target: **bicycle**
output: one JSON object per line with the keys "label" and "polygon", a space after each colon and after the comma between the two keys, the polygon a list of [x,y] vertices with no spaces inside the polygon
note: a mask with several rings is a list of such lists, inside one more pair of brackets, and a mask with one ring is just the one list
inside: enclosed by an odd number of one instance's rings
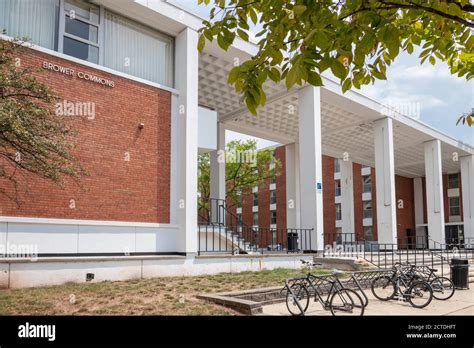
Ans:
{"label": "bicycle", "polygon": [[414,308],[423,308],[431,303],[433,296],[433,290],[431,286],[428,282],[412,277],[413,266],[407,271],[403,269],[401,264],[398,263],[393,266],[393,273],[389,276],[385,275],[377,277],[372,281],[371,290],[376,298],[382,301],[386,301],[394,299],[402,300],[404,302],[409,302]]}
{"label": "bicycle", "polygon": [[[295,278],[291,278],[286,281],[284,289],[287,289],[286,302],[287,309],[291,315],[303,315],[308,310],[311,295],[310,290],[314,295],[314,302],[318,301],[326,311],[330,311],[333,316],[341,314],[360,316],[364,314],[365,307],[364,302],[359,294],[352,289],[344,288],[338,277],[341,272],[333,272],[331,275],[321,276],[312,275],[310,271],[305,277]],[[302,265],[307,265],[311,268],[322,264],[308,262],[301,259]],[[322,286],[330,287],[326,299],[323,298]]]}
{"label": "bicycle", "polygon": [[433,292],[433,298],[440,300],[447,300],[453,296],[455,291],[455,287],[453,282],[449,278],[445,277],[437,276],[436,273],[439,270],[425,266],[415,266],[408,263],[407,266],[409,266],[408,272],[408,276],[414,279],[423,280],[427,282],[431,285]]}

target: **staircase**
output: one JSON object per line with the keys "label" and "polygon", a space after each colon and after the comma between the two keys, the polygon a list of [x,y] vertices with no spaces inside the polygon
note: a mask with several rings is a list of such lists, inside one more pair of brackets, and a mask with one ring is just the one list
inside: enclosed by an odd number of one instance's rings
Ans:
{"label": "staircase", "polygon": [[198,254],[207,253],[230,253],[235,254],[242,253],[246,254],[259,253],[274,253],[303,252],[310,251],[312,229],[305,229],[253,227],[247,225],[227,208],[225,200],[213,199],[209,199],[198,212]]}
{"label": "staircase", "polygon": [[207,209],[207,216],[200,216],[201,223],[198,225],[199,235],[199,253],[204,252],[214,253],[215,252],[230,252],[234,254],[242,253],[247,254],[258,252],[259,247],[258,242],[258,230],[255,229],[243,223],[241,219],[231,212],[227,207],[225,200],[217,199],[209,199]]}
{"label": "staircase", "polygon": [[[251,253],[257,252],[257,246],[244,238],[243,238],[241,234],[237,232],[232,228],[223,225],[203,224],[198,225],[199,230],[200,240],[199,239],[200,248],[198,249],[209,252],[226,252],[250,254]],[[204,234],[204,238],[200,238],[203,236]]]}

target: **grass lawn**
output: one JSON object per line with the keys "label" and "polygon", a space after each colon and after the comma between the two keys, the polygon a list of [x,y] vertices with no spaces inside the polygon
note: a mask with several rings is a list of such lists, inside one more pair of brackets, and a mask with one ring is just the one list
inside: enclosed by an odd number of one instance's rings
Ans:
{"label": "grass lawn", "polygon": [[[179,277],[171,277],[112,282],[88,283],[75,284],[71,283],[62,285],[37,288],[13,289],[0,290],[0,315],[234,315],[238,313],[227,308],[197,299],[196,295],[203,293],[211,293],[244,289],[284,285],[284,280],[289,277],[300,276],[304,274],[303,270],[283,269],[265,271],[234,273],[227,273],[209,276]],[[323,270],[313,270],[313,273],[328,273]]]}

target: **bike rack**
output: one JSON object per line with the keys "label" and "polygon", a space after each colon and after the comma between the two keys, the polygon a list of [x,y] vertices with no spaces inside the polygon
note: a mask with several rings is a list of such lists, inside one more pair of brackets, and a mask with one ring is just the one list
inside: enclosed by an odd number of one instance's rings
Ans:
{"label": "bike rack", "polygon": [[[329,286],[325,286],[324,283],[329,277],[335,279],[341,288],[348,288],[357,291],[362,295],[364,308],[368,306],[369,300],[364,290],[370,287],[374,278],[385,274],[389,275],[393,273],[393,269],[378,269],[376,270],[352,272],[349,279],[341,279],[332,274],[324,275],[317,275],[317,281],[313,284],[314,288],[320,291],[324,294],[329,288]],[[285,286],[281,291],[282,293],[285,289],[291,293],[302,315],[305,315],[303,310],[299,302],[291,288],[291,286],[298,282],[307,282],[307,277],[296,277],[294,278],[288,278],[285,282]],[[310,292],[313,289],[309,288]]]}
{"label": "bike rack", "polygon": [[290,285],[294,285],[294,284],[299,281],[306,282],[306,278],[305,277],[301,277],[299,278],[289,278],[285,280],[285,287],[280,291],[280,295],[286,288],[286,291],[290,292],[290,293],[293,297],[294,301],[295,300],[299,310],[300,310],[300,315],[304,317],[305,313],[302,307],[294,293],[289,284],[291,282],[292,284]]}

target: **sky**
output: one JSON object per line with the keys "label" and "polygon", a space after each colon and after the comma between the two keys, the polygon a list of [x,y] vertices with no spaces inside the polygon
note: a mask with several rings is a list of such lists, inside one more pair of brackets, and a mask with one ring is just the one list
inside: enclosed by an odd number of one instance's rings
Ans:
{"label": "sky", "polygon": [[[401,108],[403,112],[458,140],[474,146],[474,127],[456,125],[457,117],[474,109],[474,81],[467,82],[465,78],[461,78],[451,75],[446,64],[438,61],[433,67],[429,62],[420,65],[416,49],[412,56],[403,52],[387,70],[387,81],[376,80],[375,84],[362,87],[359,92],[369,97],[385,104]],[[196,6],[197,0],[171,0],[174,2],[195,12],[204,17],[208,17],[208,9],[204,6]],[[226,138],[230,140],[235,139],[240,139],[244,140],[250,137],[227,131]],[[259,140],[258,144],[260,148],[273,145],[271,141]]]}

